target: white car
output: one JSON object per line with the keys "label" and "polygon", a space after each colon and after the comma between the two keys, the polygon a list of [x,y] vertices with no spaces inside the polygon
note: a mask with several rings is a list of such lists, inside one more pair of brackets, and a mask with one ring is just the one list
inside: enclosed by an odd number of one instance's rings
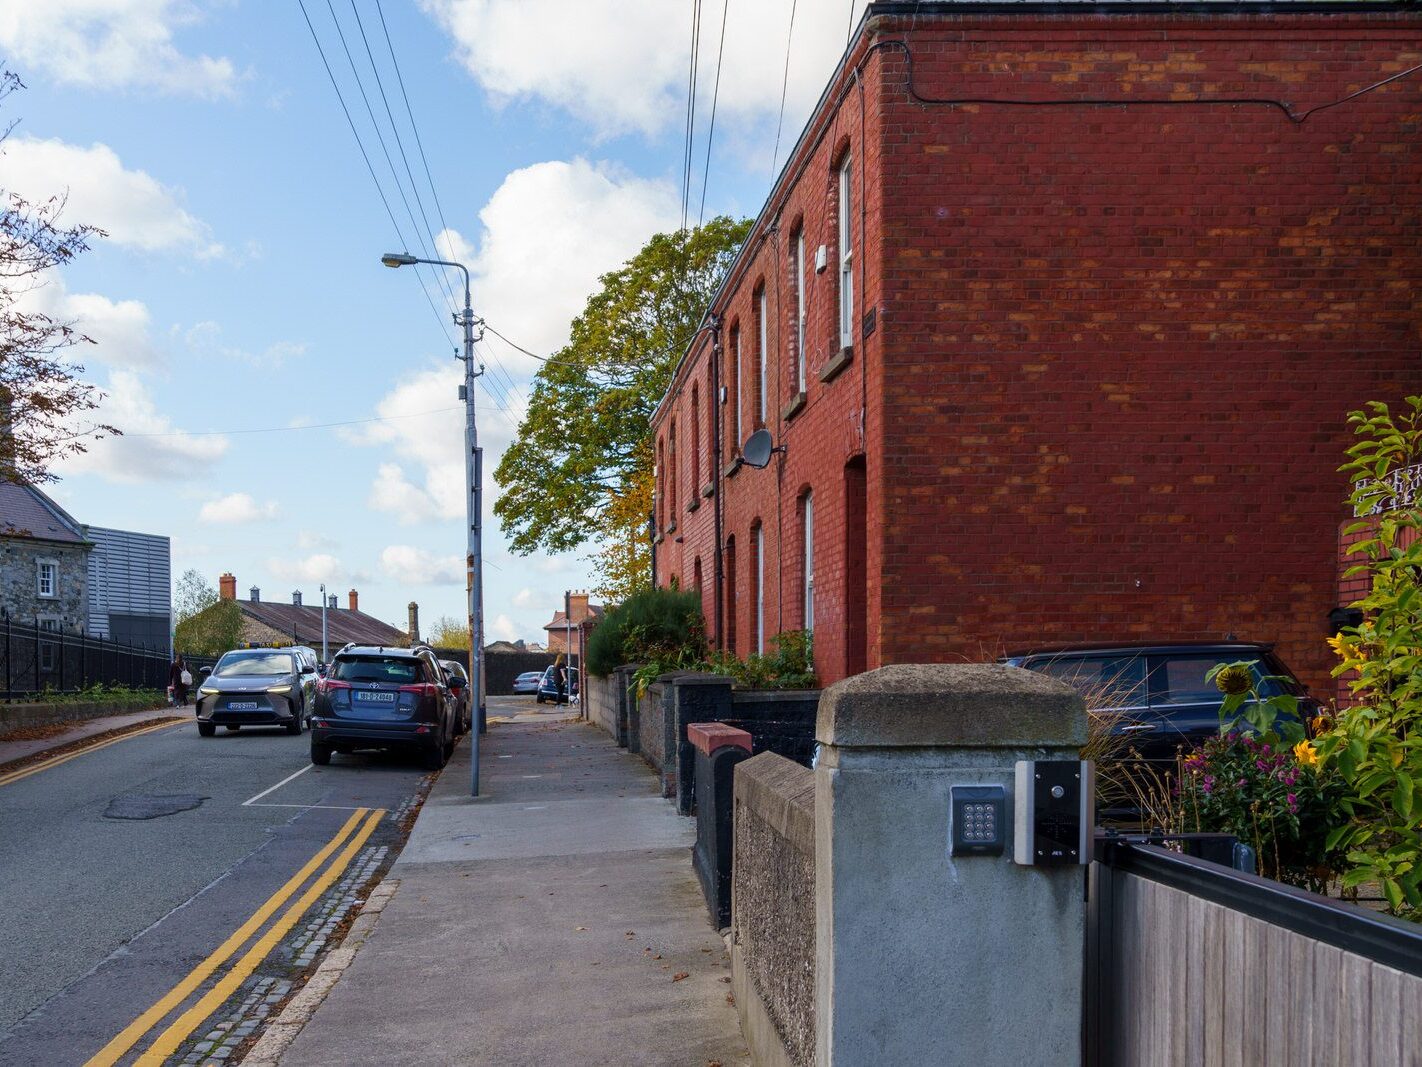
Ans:
{"label": "white car", "polygon": [[522,672],[513,682],[513,693],[517,695],[537,694],[543,672],[539,671]]}

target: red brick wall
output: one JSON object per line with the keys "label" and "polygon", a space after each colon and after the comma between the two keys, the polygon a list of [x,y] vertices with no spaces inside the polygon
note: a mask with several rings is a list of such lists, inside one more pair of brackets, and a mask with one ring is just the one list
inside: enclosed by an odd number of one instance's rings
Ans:
{"label": "red brick wall", "polygon": [[[867,472],[868,663],[990,657],[1011,646],[1045,641],[1236,637],[1279,641],[1282,656],[1316,688],[1329,689],[1326,614],[1336,603],[1336,533],[1346,489],[1336,471],[1350,437],[1343,417],[1364,402],[1422,390],[1418,343],[1421,78],[1408,78],[1296,124],[1268,105],[1093,107],[1085,99],[1236,97],[1285,99],[1298,111],[1333,100],[1422,61],[1416,15],[1023,15],[880,19],[852,53],[863,80],[842,75],[737,268],[718,311],[741,324],[743,368],[755,366],[751,291],[765,278],[770,302],[771,429],[789,451],[763,471],[744,469],[722,484],[727,534],[737,537],[739,652],[752,640],[750,523],[766,523],[768,630],[799,625],[798,497],[807,485],[816,493],[817,666],[831,680],[851,663],[845,606],[844,465],[862,451]],[[826,385],[813,376],[837,348],[834,165],[846,145],[864,165],[866,233],[856,226],[858,307],[877,316],[849,368]],[[792,282],[787,249],[803,216],[809,256],[824,242],[830,267],[810,283],[809,403],[787,423],[777,415],[789,398]],[[713,560],[712,507],[699,507],[664,544],[664,571],[689,584],[692,557]],[[907,40],[919,97],[1072,100],[1065,107],[929,104],[908,95],[908,60],[889,40]],[[658,424],[685,408],[692,374],[704,373],[709,340],[682,369]]]}

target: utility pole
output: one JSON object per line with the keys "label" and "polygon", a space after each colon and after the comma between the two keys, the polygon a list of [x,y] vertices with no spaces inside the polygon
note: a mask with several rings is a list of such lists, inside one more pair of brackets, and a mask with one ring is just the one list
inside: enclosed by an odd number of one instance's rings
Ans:
{"label": "utility pole", "polygon": [[327,613],[328,601],[325,583],[320,584],[321,606],[322,648],[322,664],[329,663]]}
{"label": "utility pole", "polygon": [[571,590],[565,590],[565,633],[566,691],[569,702],[571,702],[572,678],[573,665],[572,660],[571,627]]}
{"label": "utility pole", "polygon": [[[481,365],[476,372],[474,351],[476,322],[471,305],[469,270],[463,264],[451,261],[418,258],[406,253],[388,253],[380,257],[386,266],[394,268],[422,263],[459,269],[464,275],[464,305],[461,313],[454,315],[455,324],[462,325],[465,371],[461,392],[465,405],[465,453],[467,500],[467,548],[466,559],[467,619],[470,636],[470,674],[471,700],[477,702],[477,718],[481,723],[485,716],[483,656],[483,594],[481,537],[482,515],[482,451],[478,445],[475,405],[475,381],[484,372]],[[470,731],[471,761],[471,796],[479,796],[480,750],[478,726]]]}

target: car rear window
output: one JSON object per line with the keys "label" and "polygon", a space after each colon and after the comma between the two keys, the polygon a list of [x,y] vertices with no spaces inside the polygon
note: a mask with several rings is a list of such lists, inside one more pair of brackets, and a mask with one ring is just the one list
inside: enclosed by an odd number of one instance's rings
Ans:
{"label": "car rear window", "polygon": [[[1212,680],[1206,681],[1206,674],[1221,663],[1248,660],[1248,656],[1235,653],[1228,656],[1218,654],[1186,656],[1153,657],[1151,685],[1151,705],[1219,704],[1223,696]],[[1303,690],[1296,680],[1286,675],[1274,678],[1284,670],[1277,662],[1268,661],[1262,657],[1249,665],[1257,688],[1266,697],[1283,693],[1300,694]]]}
{"label": "car rear window", "polygon": [[1121,656],[1067,657],[1029,663],[1029,668],[1066,682],[1081,692],[1089,708],[1121,708],[1145,705],[1146,661],[1139,655]]}
{"label": "car rear window", "polygon": [[341,656],[336,659],[332,674],[335,679],[350,682],[365,682],[403,684],[417,683],[422,680],[421,661],[411,658],[374,655]]}

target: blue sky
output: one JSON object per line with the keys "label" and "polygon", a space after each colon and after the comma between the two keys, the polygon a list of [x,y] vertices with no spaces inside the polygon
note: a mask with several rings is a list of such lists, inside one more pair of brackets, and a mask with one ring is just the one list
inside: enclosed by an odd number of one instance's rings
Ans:
{"label": "blue sky", "polygon": [[[0,160],[0,188],[34,198],[68,192],[67,220],[102,226],[110,236],[25,299],[31,306],[75,320],[99,343],[82,351],[91,378],[109,391],[102,415],[128,433],[63,466],[53,494],[83,522],[171,535],[175,576],[195,567],[213,583],[226,570],[270,600],[358,587],[363,609],[400,624],[410,599],[420,602],[423,622],[463,614],[462,425],[446,298],[434,277],[425,276],[437,315],[412,271],[382,268],[378,255],[401,245],[360,154],[296,0],[0,0],[0,55],[29,87],[5,102],[3,120],[20,120]],[[600,273],[618,266],[655,232],[678,225],[692,0],[379,0],[305,0],[308,11],[411,252],[422,255],[415,233],[472,266],[475,314],[532,352],[556,351]],[[799,2],[791,36],[787,0],[703,0],[694,216],[697,209],[723,9],[727,26],[705,212],[756,213],[770,184],[788,35],[791,45],[781,162],[838,58],[864,3]],[[492,515],[496,461],[513,436],[535,364],[491,336],[480,349],[491,370],[477,399],[486,473],[486,621],[489,637],[538,639],[566,589],[594,584],[584,555],[512,557]],[[430,223],[426,232],[358,32],[359,11]],[[444,220],[426,181],[380,24],[382,11],[414,111]],[[337,36],[334,9],[395,164],[393,177]],[[419,224],[407,216],[397,178]]]}

